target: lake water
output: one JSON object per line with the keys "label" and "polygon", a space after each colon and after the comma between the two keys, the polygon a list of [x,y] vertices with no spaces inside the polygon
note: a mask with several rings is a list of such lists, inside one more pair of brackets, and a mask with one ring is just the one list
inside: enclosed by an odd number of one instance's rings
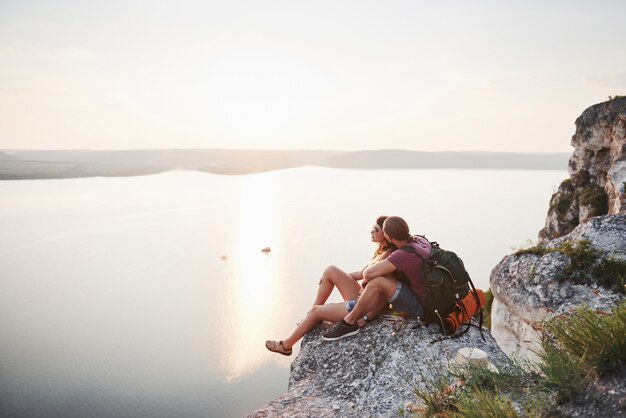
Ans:
{"label": "lake water", "polygon": [[[487,288],[490,270],[514,247],[523,246],[543,225],[551,194],[568,173],[562,171],[434,170],[348,170],[307,167],[243,176],[226,176],[180,171],[142,177],[15,181],[0,181],[0,415],[27,417],[237,417],[255,410],[286,390],[292,359],[267,352],[263,341],[285,337],[313,302],[320,273],[331,263],[352,271],[362,268],[374,250],[369,233],[373,220],[382,213],[406,218],[414,233],[420,233],[461,255],[477,287]],[[263,247],[271,247],[271,254],[261,253]]]}

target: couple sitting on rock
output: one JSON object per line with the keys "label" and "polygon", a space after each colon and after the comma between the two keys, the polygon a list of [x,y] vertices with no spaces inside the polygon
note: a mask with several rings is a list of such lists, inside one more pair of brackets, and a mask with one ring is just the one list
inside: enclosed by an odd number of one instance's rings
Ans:
{"label": "couple sitting on rock", "polygon": [[[323,340],[334,341],[357,334],[366,323],[377,316],[390,303],[393,309],[404,313],[410,318],[424,317],[425,296],[426,288],[422,273],[423,259],[407,251],[397,250],[407,246],[413,246],[416,252],[423,257],[430,257],[431,245],[425,238],[411,236],[408,225],[402,218],[394,216],[390,217],[379,216],[371,231],[372,241],[379,245],[371,261],[363,270],[349,274],[334,266],[328,267],[323,273],[316,298],[311,309],[304,320],[300,322],[290,336],[280,341],[266,340],[267,350],[285,355],[291,355],[293,345],[322,321],[337,322],[333,328],[322,335]],[[344,299],[343,303],[324,304],[336,286]],[[409,284],[404,283],[394,278],[400,274],[404,275]]]}

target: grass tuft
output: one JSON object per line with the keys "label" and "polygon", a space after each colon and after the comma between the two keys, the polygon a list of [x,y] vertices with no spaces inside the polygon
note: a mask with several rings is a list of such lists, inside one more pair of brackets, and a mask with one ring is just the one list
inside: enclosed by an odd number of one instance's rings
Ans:
{"label": "grass tuft", "polygon": [[519,360],[513,359],[511,367],[497,372],[490,369],[482,365],[468,365],[460,368],[454,371],[455,376],[459,378],[468,387],[490,390],[500,389],[505,391],[527,387],[534,384],[539,377],[536,373],[528,372],[530,368]]}
{"label": "grass tuft", "polygon": [[420,412],[426,416],[442,416],[451,411],[455,410],[454,401],[454,391],[452,385],[452,379],[450,375],[437,374],[432,381],[422,380],[424,384],[423,387],[415,385],[413,388],[416,397],[425,406]]}
{"label": "grass tuft", "polygon": [[602,375],[626,365],[626,302],[622,302],[611,314],[594,311],[587,307],[578,308],[573,314],[561,316],[550,321],[546,324],[547,331],[554,339],[558,345],[574,356],[578,360],[587,364],[587,369],[593,368]]}
{"label": "grass tuft", "polygon": [[498,392],[493,392],[481,389],[475,389],[461,396],[457,404],[458,411],[453,417],[474,418],[518,418],[519,416],[510,400],[503,396]]}
{"label": "grass tuft", "polygon": [[587,386],[589,374],[585,368],[582,359],[579,359],[566,350],[562,350],[554,341],[545,336],[542,342],[542,350],[537,353],[542,361],[538,366],[544,376],[543,386],[556,392],[558,401],[562,402],[570,400],[583,391],[583,389]]}

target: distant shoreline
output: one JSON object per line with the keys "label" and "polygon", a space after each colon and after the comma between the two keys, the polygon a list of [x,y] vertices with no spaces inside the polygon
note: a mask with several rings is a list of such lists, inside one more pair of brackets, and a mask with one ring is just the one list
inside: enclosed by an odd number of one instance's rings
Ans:
{"label": "distant shoreline", "polygon": [[393,150],[358,151],[268,150],[175,150],[129,150],[107,151],[73,150],[52,151],[48,150],[0,150],[0,180],[47,179],[57,179],[91,177],[122,177],[153,174],[180,169],[228,175],[242,175],[305,166],[353,169],[509,169],[532,170],[567,170],[570,153],[514,153],[492,152],[428,152]]}

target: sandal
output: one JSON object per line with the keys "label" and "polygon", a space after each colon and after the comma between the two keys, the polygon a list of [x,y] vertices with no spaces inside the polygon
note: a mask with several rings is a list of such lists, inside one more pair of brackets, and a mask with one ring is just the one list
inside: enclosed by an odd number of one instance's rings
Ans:
{"label": "sandal", "polygon": [[264,344],[269,351],[281,354],[286,356],[290,356],[292,353],[292,348],[286,349],[283,344],[282,340],[278,342],[269,340]]}

